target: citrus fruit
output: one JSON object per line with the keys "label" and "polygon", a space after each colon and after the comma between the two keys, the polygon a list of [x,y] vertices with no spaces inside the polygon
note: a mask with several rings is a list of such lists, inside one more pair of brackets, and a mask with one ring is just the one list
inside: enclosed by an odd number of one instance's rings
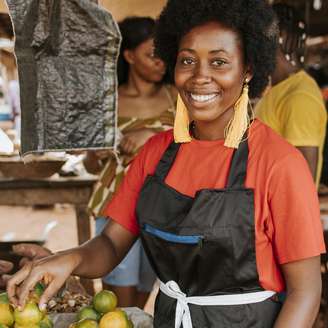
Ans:
{"label": "citrus fruit", "polygon": [[7,328],[9,327],[3,324],[0,324],[0,328]]}
{"label": "citrus fruit", "polygon": [[39,309],[36,303],[32,302],[28,302],[30,303],[27,303],[22,311],[19,311],[18,308],[15,309],[14,314],[15,321],[17,325],[27,327],[38,324],[42,320],[43,316],[43,314]]}
{"label": "citrus fruit", "polygon": [[116,308],[117,304],[117,297],[113,292],[106,290],[104,290],[99,292],[94,296],[93,301],[93,306],[96,311],[103,314],[112,311]]}
{"label": "citrus fruit", "polygon": [[8,296],[6,292],[2,293],[0,295],[0,304],[9,304],[9,301]]}
{"label": "citrus fruit", "polygon": [[31,300],[37,303],[39,302],[40,298],[41,297],[43,293],[45,288],[43,284],[39,282],[39,283],[36,284],[33,291],[30,293],[29,298]]}
{"label": "citrus fruit", "polygon": [[78,321],[85,319],[92,319],[97,321],[100,319],[100,315],[96,310],[89,306],[87,306],[83,308],[78,312],[77,317]]}
{"label": "citrus fruit", "polygon": [[10,304],[0,304],[0,324],[7,325],[5,326],[10,326],[13,324],[14,320],[14,315],[13,310]]}
{"label": "citrus fruit", "polygon": [[74,327],[77,328],[98,328],[98,324],[96,320],[88,319],[84,319],[82,320],[77,322]]}
{"label": "citrus fruit", "polygon": [[48,315],[45,315],[43,319],[41,321],[39,325],[40,325],[40,328],[53,328],[53,323],[49,317]]}
{"label": "citrus fruit", "polygon": [[99,328],[129,328],[129,321],[124,311],[120,310],[114,310],[116,311],[109,312],[104,315],[101,319],[99,324]]}

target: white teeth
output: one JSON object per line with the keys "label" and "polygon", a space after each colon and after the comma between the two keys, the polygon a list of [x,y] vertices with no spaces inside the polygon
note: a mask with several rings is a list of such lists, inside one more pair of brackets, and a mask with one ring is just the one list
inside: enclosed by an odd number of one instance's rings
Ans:
{"label": "white teeth", "polygon": [[200,95],[192,94],[191,92],[191,97],[194,101],[201,102],[207,102],[212,100],[218,95],[216,94]]}

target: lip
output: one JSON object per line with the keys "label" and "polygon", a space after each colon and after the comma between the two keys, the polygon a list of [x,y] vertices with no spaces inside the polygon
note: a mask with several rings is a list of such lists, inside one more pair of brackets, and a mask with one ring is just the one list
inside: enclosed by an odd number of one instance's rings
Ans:
{"label": "lip", "polygon": [[204,107],[216,101],[220,94],[219,92],[211,92],[207,91],[207,92],[194,91],[190,92],[188,90],[185,94],[190,104],[195,107]]}

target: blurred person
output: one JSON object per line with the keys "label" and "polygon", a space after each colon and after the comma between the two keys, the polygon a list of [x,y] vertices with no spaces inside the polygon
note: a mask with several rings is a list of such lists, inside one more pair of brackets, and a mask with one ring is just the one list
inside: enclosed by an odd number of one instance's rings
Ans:
{"label": "blurred person", "polygon": [[[24,266],[28,261],[37,260],[48,256],[52,254],[51,251],[46,248],[36,244],[24,243],[20,243],[13,246],[13,251],[12,249],[14,255],[22,257],[19,263],[20,267]],[[14,269],[14,263],[0,259],[0,290],[4,290],[6,286],[6,282],[10,277],[9,273]]]}
{"label": "blurred person", "polygon": [[[118,101],[118,125],[121,136],[119,148],[120,153],[117,159],[113,154],[108,161],[108,151],[89,152],[84,162],[87,169],[90,173],[98,173],[102,169],[99,182],[90,201],[89,206],[92,213],[96,218],[96,233],[100,233],[108,221],[104,214],[105,207],[119,186],[133,159],[140,148],[152,136],[173,126],[176,95],[174,87],[164,82],[166,78],[166,69],[164,63],[154,55],[153,35],[156,22],[151,18],[145,17],[128,17],[119,24],[122,37],[121,51],[118,63],[119,92]],[[139,239],[132,248],[120,265],[107,276],[103,278],[104,287],[117,293],[120,307],[136,306],[143,308],[153,287],[155,276]]]}
{"label": "blurred person", "polygon": [[264,97],[260,100],[255,109],[256,115],[260,120],[269,126],[289,142],[300,150],[307,162],[317,186],[319,184],[323,160],[323,147],[325,136],[327,119],[327,115],[321,92],[316,82],[301,67],[304,60],[304,55],[306,36],[306,27],[299,14],[296,9],[286,4],[274,4],[273,8],[278,18],[280,34],[279,41],[279,46],[276,58],[276,67],[271,77],[272,87],[265,93]]}

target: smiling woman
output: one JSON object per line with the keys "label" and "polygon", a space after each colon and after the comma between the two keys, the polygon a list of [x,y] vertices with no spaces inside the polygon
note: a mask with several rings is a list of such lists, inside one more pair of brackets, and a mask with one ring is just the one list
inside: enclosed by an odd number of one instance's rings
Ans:
{"label": "smiling woman", "polygon": [[[25,268],[9,282],[8,292],[13,302],[23,302],[32,286],[47,273],[55,278],[42,302],[57,290],[70,273],[90,277],[95,277],[114,268],[139,235],[151,264],[161,282],[155,310],[154,328],[196,328],[219,327],[260,328],[311,327],[319,307],[321,289],[320,256],[325,250],[316,190],[308,167],[300,153],[266,126],[256,120],[246,129],[245,135],[236,149],[226,146],[225,129],[241,132],[242,115],[247,115],[247,94],[258,96],[263,91],[274,66],[276,43],[276,26],[272,9],[262,0],[169,0],[159,19],[155,39],[156,53],[166,64],[175,80],[180,96],[174,130],[179,129],[180,124],[191,122],[191,126],[181,129],[188,135],[185,142],[176,142],[173,130],[157,134],[148,141],[133,162],[119,189],[105,210],[106,215],[112,219],[101,236],[78,248]],[[285,290],[287,294],[285,304],[280,303],[277,295]],[[20,290],[15,286],[23,281]],[[64,269],[58,273],[58,266]]]}

